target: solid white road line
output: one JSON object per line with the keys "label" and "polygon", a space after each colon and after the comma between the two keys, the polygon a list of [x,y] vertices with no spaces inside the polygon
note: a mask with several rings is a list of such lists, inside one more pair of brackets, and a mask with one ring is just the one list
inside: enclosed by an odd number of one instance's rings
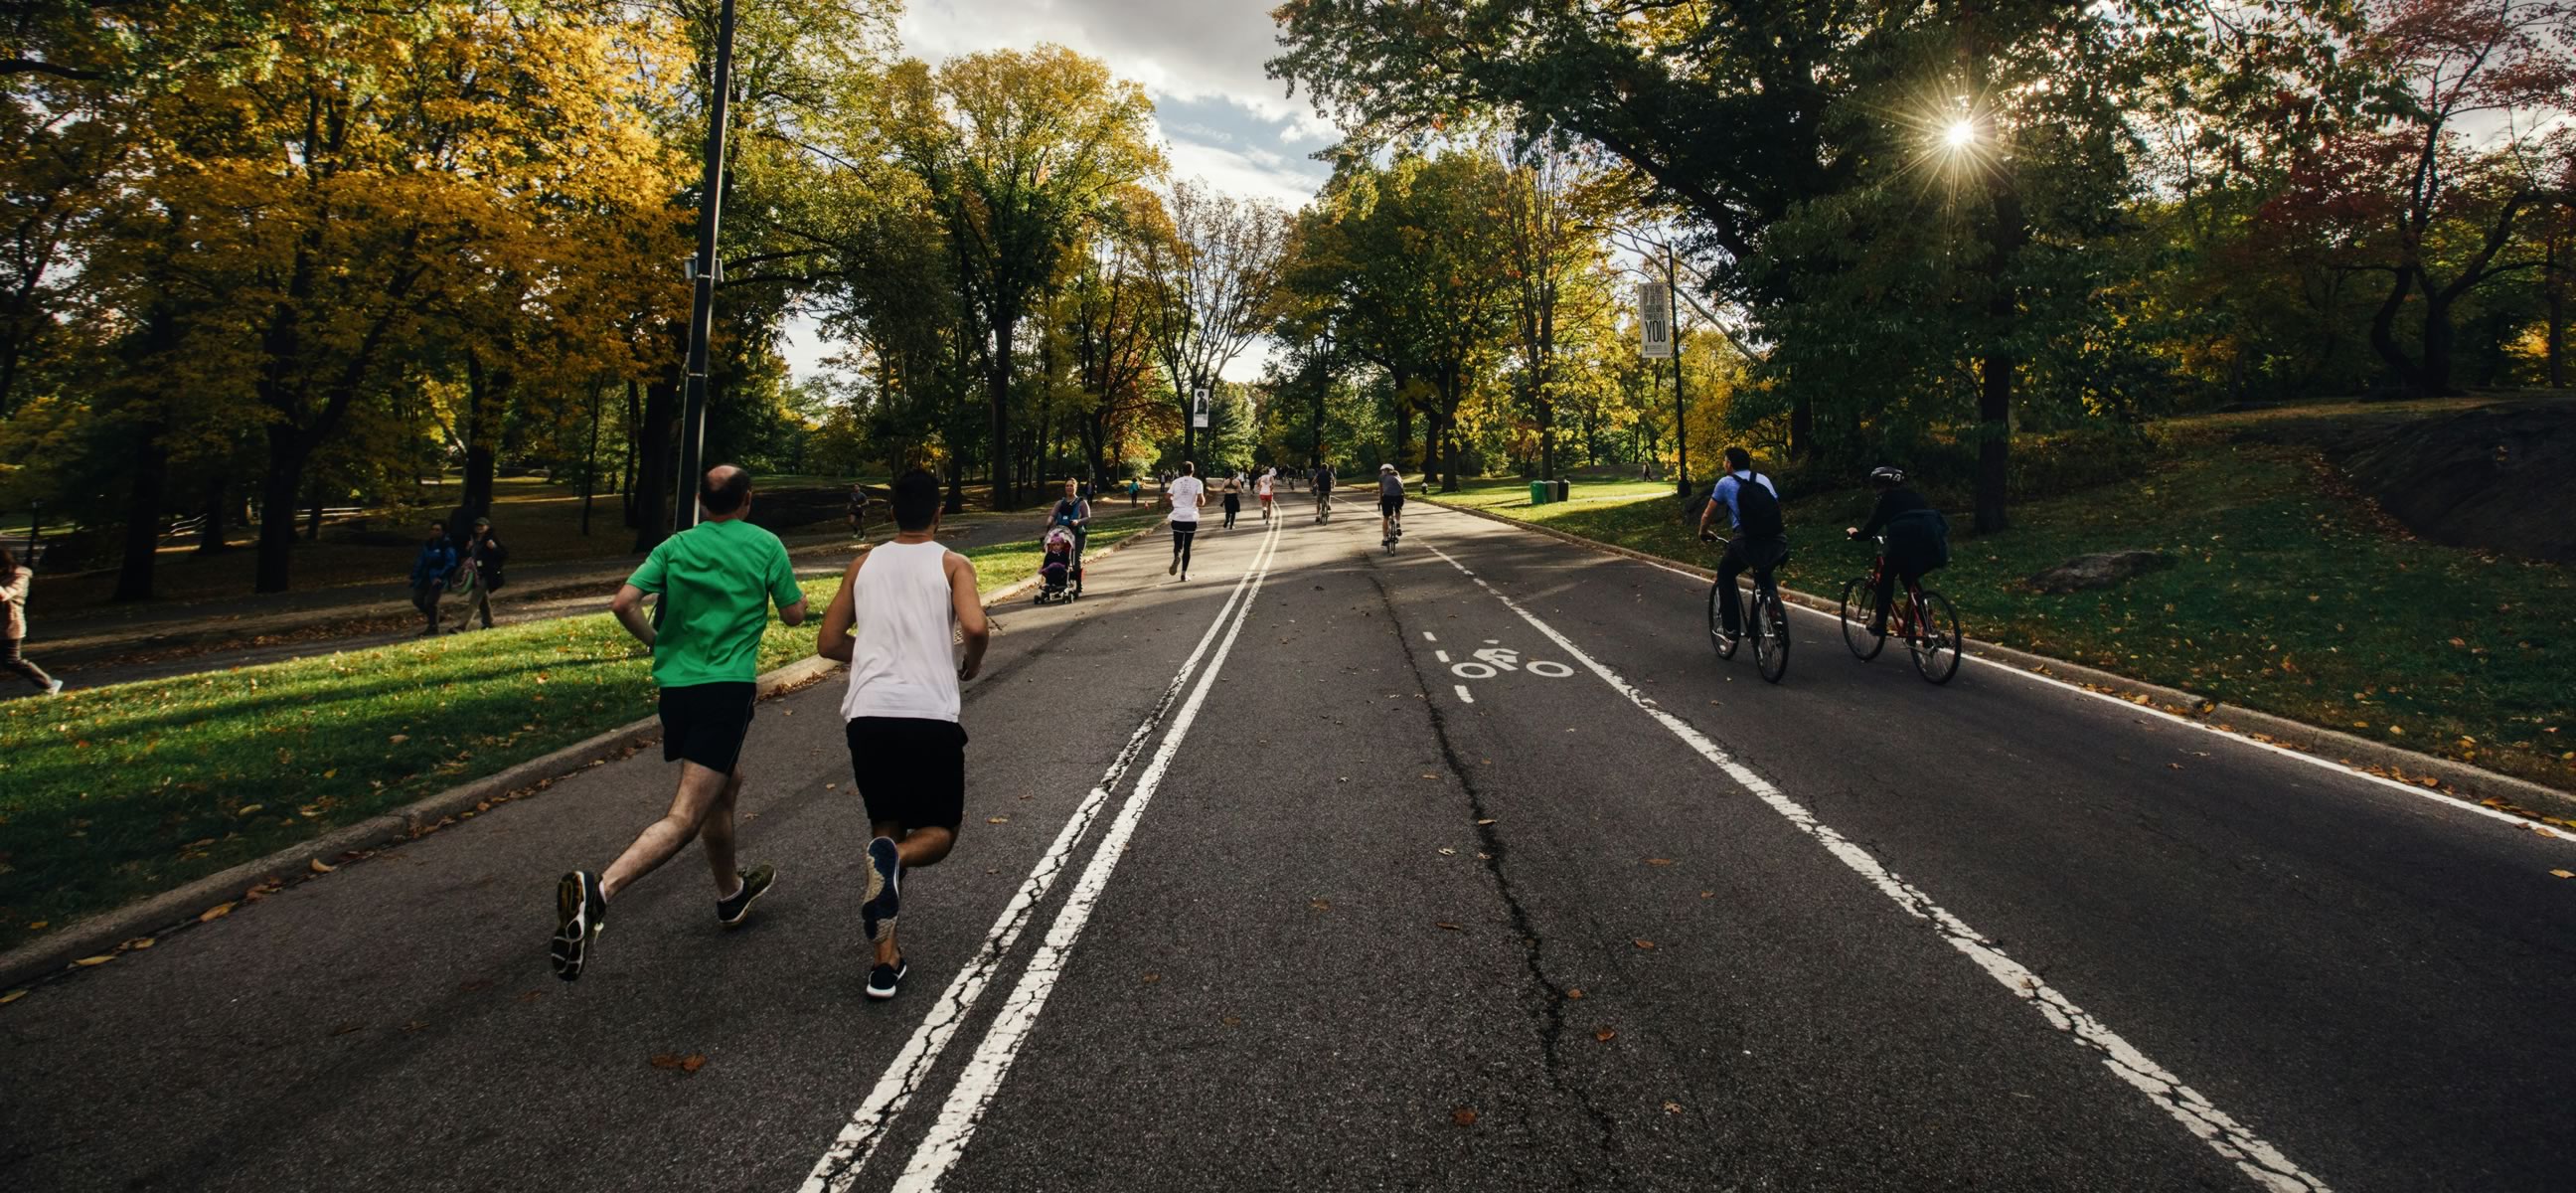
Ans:
{"label": "solid white road line", "polygon": [[933,1126],[894,1187],[897,1193],[930,1193],[962,1155],[1066,967],[1071,952],[1179,748],[1184,741],[1250,613],[1277,547],[1274,535],[1250,576],[1250,592],[1196,685],[1097,848],[1042,943],[967,1064]]}
{"label": "solid white road line", "polygon": [[[1257,552],[1254,567],[1247,568],[1196,645],[1153,706],[1067,822],[984,937],[982,944],[958,973],[800,1188],[803,1193],[839,1193],[850,1188],[874,1152],[874,1146],[937,1062],[945,1046],[968,1019],[992,977],[1068,861],[1071,850],[1094,822],[1107,800],[1181,696],[1213,643],[1230,623],[1239,628],[1268,555]],[[1276,522],[1264,540],[1275,538]]]}
{"label": "solid white road line", "polygon": [[2282,1193],[2323,1193],[2328,1186],[2298,1167],[2272,1145],[2223,1112],[1942,907],[1726,752],[1688,723],[1664,709],[1628,681],[1587,654],[1559,632],[1436,547],[1425,545],[1588,669],[1896,903],[1906,913],[1922,921],[2012,993],[2029,1002],[2054,1027],[2100,1055],[2103,1064],[2264,1188]]}
{"label": "solid white road line", "polygon": [[[1963,660],[2028,681],[2052,687],[2192,728],[2238,745],[2255,748],[2384,787],[2449,809],[2478,815],[2535,835],[2576,845],[2576,836],[2502,811],[2450,797],[2333,759],[2253,738],[2236,731],[2093,690],[2071,682],[2031,671],[2011,662],[1963,652]],[[1665,563],[1624,556],[1618,557],[1675,575],[1704,590],[1711,579]],[[1835,613],[1784,600],[1785,608],[1839,624],[1841,618]],[[1500,527],[1507,534],[1516,528]]]}

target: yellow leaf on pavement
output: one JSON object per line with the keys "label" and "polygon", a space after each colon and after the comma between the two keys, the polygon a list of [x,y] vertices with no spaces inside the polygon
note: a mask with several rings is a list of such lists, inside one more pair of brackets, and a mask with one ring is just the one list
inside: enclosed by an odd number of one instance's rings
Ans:
{"label": "yellow leaf on pavement", "polygon": [[309,867],[314,874],[326,874],[334,871],[336,867],[326,864],[318,858],[314,858],[309,861]]}
{"label": "yellow leaf on pavement", "polygon": [[2554,876],[2558,878],[2565,879],[2576,878],[2576,872],[2561,868],[2563,869],[2554,869],[2549,872]]}
{"label": "yellow leaf on pavement", "polygon": [[99,955],[79,959],[72,963],[78,966],[89,967],[104,964],[112,959],[112,955]]}
{"label": "yellow leaf on pavement", "polygon": [[18,988],[0,995],[0,1005],[5,1005],[24,997],[29,991],[25,988]]}

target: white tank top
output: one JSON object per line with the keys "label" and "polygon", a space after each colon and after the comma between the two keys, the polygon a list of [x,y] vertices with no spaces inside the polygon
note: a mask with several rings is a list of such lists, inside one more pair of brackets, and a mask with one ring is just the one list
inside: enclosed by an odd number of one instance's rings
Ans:
{"label": "white tank top", "polygon": [[874,548],[860,568],[853,587],[854,641],[848,686],[842,706],[843,718],[886,717],[957,722],[961,704],[953,648],[953,613],[951,589],[943,567],[948,550],[936,542],[913,544],[887,542]]}

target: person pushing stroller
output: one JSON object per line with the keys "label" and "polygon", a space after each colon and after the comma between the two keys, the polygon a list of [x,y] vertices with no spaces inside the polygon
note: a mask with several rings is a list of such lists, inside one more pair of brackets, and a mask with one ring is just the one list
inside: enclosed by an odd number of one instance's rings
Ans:
{"label": "person pushing stroller", "polygon": [[[1047,531],[1043,537],[1045,556],[1040,572],[1045,579],[1039,599],[1071,599],[1082,593],[1082,562],[1087,544],[1088,524],[1092,511],[1078,480],[1069,478],[1065,483],[1063,496],[1050,510]],[[1059,532],[1066,532],[1070,542],[1059,544]]]}

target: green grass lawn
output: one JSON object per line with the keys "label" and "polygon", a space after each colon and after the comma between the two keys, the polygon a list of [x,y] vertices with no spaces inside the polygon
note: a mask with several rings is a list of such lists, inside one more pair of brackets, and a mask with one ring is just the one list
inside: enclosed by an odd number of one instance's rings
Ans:
{"label": "green grass lawn", "polygon": [[[652,715],[648,655],[603,613],[188,677],[80,690],[57,699],[22,699],[0,706],[0,949],[82,916],[155,893]],[[764,671],[812,654],[821,609],[839,583],[828,576],[803,584],[815,615],[797,629],[773,621],[761,646]],[[1038,543],[1024,539],[966,548],[987,593],[1026,578],[1038,564]],[[1156,524],[1141,515],[1103,520],[1090,537],[1094,553]]]}
{"label": "green grass lawn", "polygon": [[[2340,483],[2309,448],[2179,437],[2147,475],[2015,507],[2011,531],[1968,538],[1964,512],[1952,511],[1955,562],[1930,582],[1952,598],[1970,635],[2558,786],[2576,786],[2576,569],[2417,541]],[[1713,565],[1713,556],[1681,525],[1669,486],[1576,486],[1574,502],[1529,507],[1523,482],[1489,482],[1441,499],[1678,560]],[[1865,549],[1843,541],[1839,529],[1866,516],[1867,495],[1845,491],[1783,500],[1797,554],[1783,578],[1788,586],[1830,598],[1868,563]],[[2162,550],[2174,564],[2105,590],[2050,596],[2024,589],[2021,579],[2081,553],[2135,548]],[[1587,494],[1646,489],[1623,500],[1581,501]]]}

